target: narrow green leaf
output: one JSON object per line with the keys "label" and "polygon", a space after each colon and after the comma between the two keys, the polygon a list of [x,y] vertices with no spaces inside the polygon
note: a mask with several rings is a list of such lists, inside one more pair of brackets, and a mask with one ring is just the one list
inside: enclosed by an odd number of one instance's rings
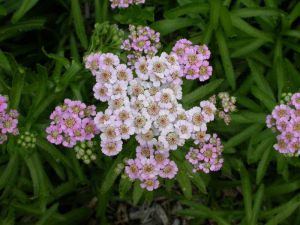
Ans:
{"label": "narrow green leaf", "polygon": [[79,0],[71,0],[71,6],[73,21],[76,33],[83,47],[86,49],[88,48],[88,41],[84,25],[84,21],[82,15],[80,7]]}
{"label": "narrow green leaf", "polygon": [[10,104],[11,108],[16,109],[17,109],[20,102],[23,88],[24,84],[24,75],[25,77],[24,71],[18,71],[14,74],[13,78],[13,82],[11,92],[10,100]]}
{"label": "narrow green leaf", "polygon": [[260,129],[261,131],[262,125],[260,124],[253,124],[247,128],[231,138],[224,144],[224,148],[231,148],[236,146],[243,142],[253,135],[256,134]]}
{"label": "narrow green leaf", "polygon": [[223,5],[222,7],[221,5],[220,16],[220,21],[224,30],[225,33],[227,37],[231,37],[234,36],[234,31],[230,16],[229,10]]}
{"label": "narrow green leaf", "polygon": [[[247,155],[247,159],[249,163],[253,163],[256,162],[261,159],[262,155],[263,155],[265,150],[267,149],[271,149],[274,143],[274,137],[270,137],[266,139],[264,139],[261,143],[260,141],[259,145],[252,149],[253,148],[248,149]],[[261,132],[260,134],[259,132],[258,136],[262,136]]]}
{"label": "narrow green leaf", "polygon": [[7,39],[12,37],[17,36],[21,33],[24,32],[37,29],[42,29],[46,21],[44,20],[46,19],[30,19],[32,20],[28,20],[16,23],[16,24],[4,26],[5,27],[0,27],[0,41],[3,41]]}
{"label": "narrow green leaf", "polygon": [[273,36],[269,33],[264,32],[252,26],[242,19],[237,16],[233,14],[231,14],[231,18],[233,26],[234,26],[245,33],[253,37],[255,37],[259,38],[268,42],[272,42],[274,41]]}
{"label": "narrow green leaf", "polygon": [[112,186],[117,178],[120,174],[121,172],[120,168],[117,168],[121,165],[119,165],[122,161],[122,155],[119,155],[114,161],[114,162],[111,166],[106,174],[106,175],[102,182],[101,189],[102,190],[100,190],[102,194],[106,193]]}
{"label": "narrow green leaf", "polygon": [[270,147],[264,150],[266,151],[264,152],[260,161],[258,165],[256,176],[256,184],[260,184],[260,183],[265,175],[266,173],[266,171],[271,160],[271,154],[272,148]]}
{"label": "narrow green leaf", "polygon": [[61,151],[57,149],[54,145],[50,144],[49,142],[42,138],[38,137],[36,142],[37,146],[43,150],[48,152],[53,158],[55,160],[58,162],[60,162],[67,167],[71,169],[72,169],[72,165],[68,158],[64,155],[61,152]]}
{"label": "narrow green leaf", "polygon": [[297,191],[300,189],[300,180],[296,180],[298,181],[290,181],[287,183],[281,184],[271,184],[266,190],[266,195],[269,197],[273,197],[290,193]]}
{"label": "narrow green leaf", "polygon": [[13,153],[15,154],[12,154],[7,165],[6,166],[5,170],[1,172],[0,177],[0,190],[4,188],[10,178],[13,177],[13,173],[18,170],[19,166],[19,163],[20,159],[17,153]]}
{"label": "narrow green leaf", "polygon": [[251,219],[250,221],[250,225],[257,225],[257,219],[258,219],[261,208],[262,203],[264,198],[264,184],[260,185],[258,190],[255,195],[253,208],[252,213]]}
{"label": "narrow green leaf", "polygon": [[252,191],[250,178],[248,172],[244,166],[241,166],[240,171],[240,176],[242,184],[242,190],[244,203],[246,218],[248,225],[251,220],[252,212]]}
{"label": "narrow green leaf", "polygon": [[47,225],[49,221],[53,215],[57,210],[59,205],[57,202],[56,204],[52,205],[43,215],[40,219],[35,225]]}
{"label": "narrow green leaf", "polygon": [[187,199],[192,199],[192,187],[190,178],[182,171],[182,168],[179,168],[178,174],[176,176],[176,180],[177,180],[182,191],[184,195]]}
{"label": "narrow green leaf", "polygon": [[298,208],[300,204],[300,202],[298,202],[291,204],[287,205],[285,209],[284,209],[279,213],[276,215],[265,224],[268,225],[277,225],[284,221]]}
{"label": "narrow green leaf", "polygon": [[235,49],[237,50],[232,51],[231,56],[233,58],[240,57],[244,57],[256,50],[260,48],[260,47],[266,43],[266,40],[256,39],[250,42],[246,45],[240,48]]}
{"label": "narrow green leaf", "polygon": [[200,100],[212,93],[222,84],[223,80],[224,79],[219,79],[212,81],[207,84],[200,87],[188,94],[184,96],[183,97],[182,102],[185,104],[190,104],[192,103]]}
{"label": "narrow green leaf", "polygon": [[273,110],[276,105],[276,102],[267,94],[259,88],[254,86],[254,87],[251,88],[251,91],[254,96],[259,99],[270,112]]}
{"label": "narrow green leaf", "polygon": [[289,15],[289,24],[291,25],[300,15],[300,2],[299,2],[295,5],[297,6],[294,6],[290,14]]}
{"label": "narrow green leaf", "polygon": [[259,67],[259,65],[257,63],[250,59],[247,59],[247,61],[251,71],[251,75],[253,76],[254,80],[258,87],[271,97],[274,101],[275,100],[273,92],[268,82],[258,69]]}
{"label": "narrow green leaf", "polygon": [[167,11],[164,13],[164,17],[168,19],[171,19],[182,16],[183,15],[197,14],[201,14],[208,13],[209,9],[209,5],[204,3],[202,4],[201,4],[194,2],[195,3],[185,4],[187,5],[177,7]]}
{"label": "narrow green leaf", "polygon": [[191,26],[195,24],[197,24],[198,20],[194,19],[186,18],[179,18],[175,19],[168,19],[162,20],[152,23],[151,27],[155,30],[159,32],[160,32],[161,35],[164,36],[168,34],[183,28]]}
{"label": "narrow green leaf", "polygon": [[11,65],[10,64],[4,52],[0,49],[0,67],[7,73],[11,73],[12,71]]}
{"label": "narrow green leaf", "polygon": [[141,198],[144,192],[144,188],[143,190],[140,186],[140,182],[135,182],[133,188],[133,197],[132,195],[133,200],[133,204],[136,205],[137,205]]}
{"label": "narrow green leaf", "polygon": [[242,18],[254,17],[263,16],[261,17],[270,16],[279,16],[284,14],[286,13],[277,9],[262,7],[258,7],[260,8],[242,8],[230,11],[233,13],[233,14]]}
{"label": "narrow green leaf", "polygon": [[222,31],[219,29],[216,33],[216,37],[218,44],[222,61],[224,70],[225,70],[225,75],[227,79],[229,84],[234,91],[236,87],[236,80],[232,63],[230,57],[228,48],[226,43],[225,38]]}
{"label": "narrow green leaf", "polygon": [[34,5],[39,1],[37,0],[23,0],[21,5],[19,9],[13,14],[12,18],[12,22],[15,23],[21,19]]}
{"label": "narrow green leaf", "polygon": [[220,12],[221,10],[221,1],[219,0],[211,0],[210,2],[209,0],[210,6],[210,23],[213,29],[216,30],[218,28]]}

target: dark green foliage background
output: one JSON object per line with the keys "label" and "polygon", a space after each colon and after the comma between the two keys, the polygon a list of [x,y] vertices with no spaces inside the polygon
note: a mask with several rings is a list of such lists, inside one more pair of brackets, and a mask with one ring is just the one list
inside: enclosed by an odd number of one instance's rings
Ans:
{"label": "dark green foliage background", "polygon": [[[0,0],[0,93],[10,96],[10,107],[20,110],[20,132],[30,130],[38,135],[37,147],[32,152],[15,145],[17,137],[11,137],[8,143],[0,147],[0,224],[8,225],[13,224],[86,224],[93,217],[101,224],[114,223],[108,207],[121,201],[136,205],[149,204],[159,197],[183,204],[183,209],[177,212],[178,216],[189,218],[189,224],[207,224],[212,221],[216,224],[243,224],[247,225],[264,224],[270,225],[277,224],[300,225],[300,162],[299,158],[287,158],[274,151],[275,135],[265,127],[265,117],[278,102],[282,93],[300,91],[300,1],[293,0],[146,0],[146,5],[131,7],[125,10],[111,10],[108,0]],[[169,182],[153,193],[143,193],[137,184],[132,184],[114,171],[123,158],[135,152],[132,143],[127,143],[124,152],[118,158],[109,158],[99,154],[99,158],[94,164],[87,166],[77,160],[73,151],[51,145],[45,140],[45,131],[51,111],[66,98],[78,99],[90,104],[96,103],[92,96],[93,77],[83,68],[82,59],[88,48],[94,24],[107,21],[124,29],[130,24],[149,25],[161,33],[164,50],[169,51],[178,38],[187,38],[196,43],[206,43],[212,51],[213,78],[203,86],[198,82],[184,82],[184,106],[190,106],[218,91],[228,91],[237,97],[238,111],[232,117],[232,123],[228,126],[221,122],[214,123],[210,129],[219,133],[225,145],[224,155],[225,163],[222,171],[211,175],[193,174],[183,159],[185,148],[174,155],[181,171],[174,182]]]}

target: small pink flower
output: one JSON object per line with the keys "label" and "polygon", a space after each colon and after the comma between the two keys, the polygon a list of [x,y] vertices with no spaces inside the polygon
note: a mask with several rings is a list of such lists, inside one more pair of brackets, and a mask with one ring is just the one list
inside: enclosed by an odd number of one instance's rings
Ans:
{"label": "small pink flower", "polygon": [[114,156],[120,153],[122,149],[123,142],[120,140],[118,141],[101,141],[101,150],[105,155],[110,156]]}
{"label": "small pink flower", "polygon": [[0,112],[4,112],[7,108],[8,104],[7,106],[7,98],[4,96],[0,95]]}
{"label": "small pink flower", "polygon": [[128,177],[132,180],[134,180],[139,178],[139,173],[140,171],[135,160],[129,159],[131,160],[127,160],[127,166],[125,167],[125,171]]}
{"label": "small pink flower", "polygon": [[154,178],[149,178],[151,179],[147,179],[143,180],[142,184],[141,182],[141,187],[148,190],[148,191],[152,191],[158,188],[159,186],[159,182],[158,180]]}
{"label": "small pink flower", "polygon": [[178,171],[178,168],[175,162],[169,160],[169,161],[160,171],[159,176],[163,178],[172,179],[175,177]]}
{"label": "small pink flower", "polygon": [[292,105],[294,105],[296,109],[300,109],[300,93],[296,93],[291,97],[291,101]]}

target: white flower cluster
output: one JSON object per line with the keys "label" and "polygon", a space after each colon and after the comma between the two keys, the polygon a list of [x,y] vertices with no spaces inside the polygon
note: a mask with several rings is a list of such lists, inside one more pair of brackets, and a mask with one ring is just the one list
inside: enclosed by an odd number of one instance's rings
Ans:
{"label": "white flower cluster", "polygon": [[[96,77],[96,83],[93,89],[95,98],[101,101],[108,101],[108,108],[104,112],[99,112],[95,118],[95,123],[97,127],[101,132],[101,145],[103,153],[110,156],[118,154],[122,149],[123,140],[129,139],[131,135],[135,134],[136,139],[140,145],[154,146],[156,150],[165,150],[163,151],[175,150],[184,144],[186,140],[192,138],[199,144],[199,136],[202,136],[207,131],[207,123],[213,121],[216,110],[215,105],[209,101],[202,101],[199,106],[186,111],[178,101],[182,99],[182,76],[180,66],[176,55],[163,53],[159,56],[155,56],[151,58],[141,58],[136,62],[134,72],[124,64],[120,64],[119,57],[110,53],[100,55],[100,60],[92,62],[93,66],[93,73]],[[101,62],[99,66],[96,62]]]}

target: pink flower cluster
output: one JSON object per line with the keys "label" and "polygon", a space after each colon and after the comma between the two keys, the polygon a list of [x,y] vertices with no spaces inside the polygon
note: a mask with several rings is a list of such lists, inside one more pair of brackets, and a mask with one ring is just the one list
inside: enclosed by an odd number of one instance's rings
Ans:
{"label": "pink flower cluster", "polygon": [[122,42],[121,49],[123,49],[129,52],[128,56],[128,61],[130,65],[134,65],[134,64],[137,60],[138,59],[143,56],[148,56],[152,57],[157,53],[159,48],[161,47],[160,40],[160,33],[153,30],[149,27],[148,27],[129,25],[129,28],[130,34],[127,39]]}
{"label": "pink flower cluster", "polygon": [[74,147],[77,142],[82,142],[87,140],[91,140],[97,133],[97,129],[94,123],[93,117],[96,113],[96,107],[93,105],[87,106],[80,101],[73,101],[69,99],[65,99],[63,106],[57,106],[50,116],[51,122],[50,126],[46,129],[48,141],[54,144],[59,145],[61,144],[65,147],[70,148]]}
{"label": "pink flower cluster", "polygon": [[8,101],[7,97],[0,95],[0,144],[2,144],[6,141],[8,137],[6,136],[9,134],[17,135],[19,132],[18,128],[17,127],[18,123],[18,119],[19,113],[15,110],[8,110]]}
{"label": "pink flower cluster", "polygon": [[145,0],[110,0],[111,4],[111,6],[113,9],[116,8],[126,8],[133,4],[137,4],[136,5],[140,4],[144,4],[145,2]]}
{"label": "pink flower cluster", "polygon": [[221,154],[223,150],[223,146],[220,139],[218,138],[216,134],[211,135],[207,134],[203,134],[203,140],[204,141],[199,144],[198,148],[191,148],[186,156],[186,159],[192,164],[194,168],[193,172],[202,171],[205,173],[209,173],[211,171],[216,171],[220,170],[223,164],[223,158],[221,158]]}
{"label": "pink flower cluster", "polygon": [[159,187],[159,182],[158,177],[167,179],[171,179],[175,177],[178,171],[177,166],[175,162],[169,159],[169,151],[156,151],[153,146],[149,145],[142,145],[137,147],[136,152],[136,158],[127,160],[127,166],[125,167],[125,171],[128,176],[132,181],[138,179],[141,183],[141,187],[151,191]]}
{"label": "pink flower cluster", "polygon": [[272,112],[270,116],[269,114],[266,119],[267,127],[272,129],[274,132],[278,133],[277,142],[274,146],[275,150],[283,154],[290,156],[300,156],[300,93],[293,94],[289,103],[277,105]]}
{"label": "pink flower cluster", "polygon": [[182,71],[186,78],[187,79],[193,80],[198,79],[202,82],[207,80],[212,76],[212,72],[213,70],[208,61],[210,58],[211,53],[207,46],[205,45],[193,45],[192,42],[186,39],[180,39],[179,42],[178,40],[172,50],[176,55],[177,53],[178,58]]}
{"label": "pink flower cluster", "polygon": [[[108,102],[108,108],[103,112],[98,112],[94,120],[97,127],[101,133],[101,149],[103,153],[109,156],[117,155],[122,149],[123,141],[129,139],[133,134],[139,145],[136,151],[136,158],[127,161],[127,165],[125,170],[128,176],[133,180],[137,179],[141,181],[141,186],[149,191],[157,188],[159,183],[158,178],[173,178],[178,170],[176,164],[168,158],[170,151],[175,150],[184,145],[186,141],[191,139],[198,145],[206,141],[207,124],[215,119],[215,115],[217,110],[214,104],[209,101],[201,101],[199,105],[186,111],[179,102],[182,98],[182,72],[179,64],[177,55],[173,53],[169,54],[163,52],[160,56],[148,57],[140,57],[134,65],[133,69],[128,68],[126,64],[121,64],[119,58],[115,55],[108,53],[106,54],[100,54],[98,58],[105,59],[106,63],[98,63],[99,67],[91,67],[86,64],[96,78],[96,83],[93,89],[95,98],[103,102]],[[221,149],[218,141],[212,148],[217,151]],[[220,167],[215,163],[210,170],[216,170]]]}

